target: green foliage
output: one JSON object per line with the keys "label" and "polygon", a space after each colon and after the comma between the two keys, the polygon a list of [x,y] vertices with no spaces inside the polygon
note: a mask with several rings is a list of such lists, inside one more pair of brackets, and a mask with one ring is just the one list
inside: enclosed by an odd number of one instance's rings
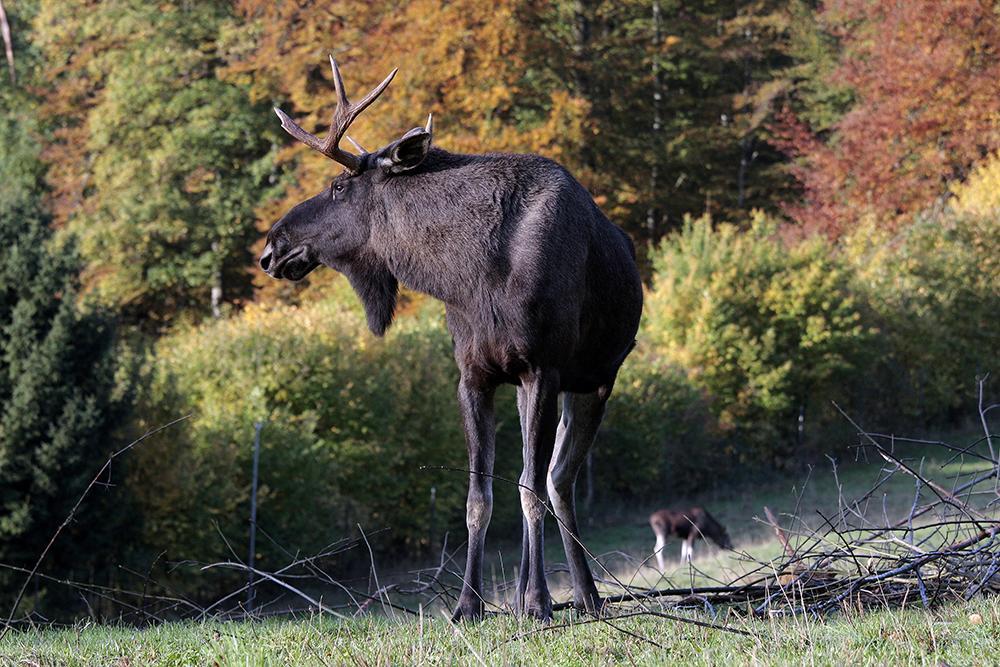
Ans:
{"label": "green foliage", "polygon": [[[37,25],[57,22],[74,26],[94,47],[73,57],[67,66],[50,72],[49,122],[72,123],[76,134],[62,133],[60,167],[54,173],[60,215],[79,236],[87,270],[86,281],[104,301],[149,324],[187,311],[201,315],[209,312],[209,292],[214,286],[228,302],[248,295],[250,246],[257,238],[255,207],[270,194],[271,150],[278,130],[267,104],[251,103],[244,90],[215,76],[224,58],[218,38],[230,19],[228,3],[208,2],[173,4],[117,0],[83,11],[68,5],[48,6]],[[44,44],[52,58],[80,35],[55,31]],[[82,76],[87,94],[79,105],[68,104]]]}
{"label": "green foliage", "polygon": [[22,122],[18,121],[15,114],[0,108],[0,144],[5,148],[0,154],[0,214],[5,216],[28,212],[36,212],[39,205],[38,195],[41,190],[44,171],[43,165],[37,158],[37,150]]}
{"label": "green foliage", "polygon": [[[467,460],[455,392],[457,374],[439,304],[420,299],[393,325],[385,339],[374,339],[365,327],[363,315],[345,280],[336,280],[329,298],[300,306],[251,306],[235,318],[179,332],[161,340],[149,360],[147,391],[137,412],[144,430],[193,411],[196,417],[172,431],[170,439],[138,452],[130,481],[144,517],[145,543],[150,550],[168,549],[168,558],[221,559],[226,551],[214,523],[230,538],[244,534],[248,510],[253,422],[263,421],[259,522],[279,543],[307,552],[355,532],[358,522],[368,531],[390,527],[391,532],[375,539],[376,548],[401,547],[410,552],[426,550],[432,528],[438,541],[446,530],[463,532]],[[624,370],[596,453],[597,491],[602,496],[650,497],[673,485],[688,491],[709,478],[714,455],[709,447],[695,457],[686,454],[692,445],[706,442],[712,421],[700,395],[678,371],[638,356]],[[512,390],[497,392],[497,476],[516,480],[520,473],[520,429]],[[520,508],[515,487],[496,481],[494,535],[516,535],[520,526]],[[260,558],[285,557],[266,541],[260,545]],[[436,517],[430,517],[430,488],[436,493]],[[459,470],[431,470],[422,466],[449,466]]]}
{"label": "green foliage", "polygon": [[[385,339],[374,339],[364,326],[364,317],[344,281],[337,281],[339,296],[301,307],[250,307],[238,317],[177,333],[162,340],[150,360],[149,389],[140,413],[150,426],[193,411],[196,415],[163,446],[140,452],[132,481],[145,515],[146,540],[152,549],[168,549],[170,557],[209,559],[226,554],[212,521],[228,536],[245,535],[254,421],[263,421],[259,522],[279,543],[309,551],[356,532],[358,522],[367,530],[392,528],[376,540],[376,545],[407,545],[412,551],[428,546],[430,488],[436,486],[438,517],[454,518],[464,506],[466,476],[459,473],[423,470],[422,465],[464,466],[465,452],[455,398],[457,378],[440,312],[436,307],[397,322]],[[274,546],[261,542],[261,554],[274,553]]]}
{"label": "green foliage", "polygon": [[704,393],[693,384],[682,370],[655,353],[649,344],[641,341],[621,369],[594,452],[596,494],[600,497],[665,500],[715,486],[717,482],[731,476],[734,471],[726,465],[721,436]]}
{"label": "green foliage", "polygon": [[828,246],[819,240],[788,247],[776,236],[776,224],[758,214],[750,230],[742,234],[730,224],[713,225],[708,217],[687,222],[681,232],[663,242],[654,256],[654,284],[645,304],[645,331],[655,352],[684,369],[694,385],[706,391],[721,428],[732,432],[728,452],[747,459],[783,462],[788,458],[799,411],[808,408],[811,416],[822,415],[829,398],[846,399],[841,382],[864,365],[865,351],[872,334],[861,322],[861,314],[849,289],[850,273],[833,257]]}
{"label": "green foliage", "polygon": [[[912,225],[894,236],[869,223],[845,241],[845,256],[856,269],[855,290],[864,296],[872,318],[883,333],[879,340],[879,379],[867,388],[872,417],[891,424],[898,418],[921,419],[926,423],[961,417],[976,405],[977,378],[1000,369],[997,315],[1000,311],[1000,226],[996,209],[989,210],[985,198],[981,207],[968,198],[959,200],[955,209],[923,213]],[[989,199],[996,196],[988,190],[979,190]]]}
{"label": "green foliage", "polygon": [[[40,203],[40,168],[18,127],[8,122],[0,127],[12,139],[3,164],[9,178],[4,185],[8,197],[0,207],[0,307],[0,563],[30,568],[106,458],[114,444],[111,435],[127,398],[116,388],[116,364],[112,356],[113,326],[101,313],[80,311],[76,303],[79,262],[71,244],[52,245]],[[44,571],[56,576],[106,580],[114,555],[121,555],[129,536],[122,526],[129,515],[120,495],[114,512],[110,512],[110,493],[97,489],[46,558]],[[24,579],[20,573],[0,571],[0,599],[6,600]],[[7,167],[10,160],[22,162],[16,178]],[[69,593],[63,589],[51,592],[55,596]],[[36,608],[43,602],[35,595]]]}

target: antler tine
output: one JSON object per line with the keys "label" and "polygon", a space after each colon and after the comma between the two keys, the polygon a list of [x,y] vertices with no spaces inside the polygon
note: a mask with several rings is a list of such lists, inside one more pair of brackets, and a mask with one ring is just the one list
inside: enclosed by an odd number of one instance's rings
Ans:
{"label": "antler tine", "polygon": [[365,148],[356,141],[349,135],[345,134],[344,136],[353,147],[358,151],[363,154],[369,152]]}
{"label": "antler tine", "polygon": [[283,129],[297,140],[318,151],[323,152],[322,143],[317,137],[306,131],[297,124],[286,114],[281,109],[274,107],[275,112],[279,118]]}
{"label": "antler tine", "polygon": [[346,95],[345,88],[339,68],[335,59],[330,54],[329,58],[331,66],[338,107],[349,107],[350,105],[349,101]]}
{"label": "antler tine", "polygon": [[367,94],[362,100],[352,107],[355,116],[364,110],[377,99],[388,86],[398,72],[398,68],[394,68],[377,87]]}
{"label": "antler tine", "polygon": [[[275,109],[284,130],[296,139],[355,172],[361,170],[362,158],[340,148],[339,143],[354,120],[380,96],[398,72],[398,68],[392,70],[386,78],[357,104],[351,104],[346,95],[344,83],[337,63],[331,54],[330,60],[337,102],[327,137],[323,141],[304,130],[280,109]],[[349,141],[361,152],[366,153],[359,145],[348,137]]]}

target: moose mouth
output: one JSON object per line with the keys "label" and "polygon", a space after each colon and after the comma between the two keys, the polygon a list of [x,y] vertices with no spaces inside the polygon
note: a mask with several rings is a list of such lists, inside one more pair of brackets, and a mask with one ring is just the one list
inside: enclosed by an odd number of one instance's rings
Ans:
{"label": "moose mouth", "polygon": [[274,278],[288,280],[294,282],[301,280],[312,271],[319,266],[319,262],[312,258],[309,248],[304,246],[292,251],[276,262],[269,273]]}

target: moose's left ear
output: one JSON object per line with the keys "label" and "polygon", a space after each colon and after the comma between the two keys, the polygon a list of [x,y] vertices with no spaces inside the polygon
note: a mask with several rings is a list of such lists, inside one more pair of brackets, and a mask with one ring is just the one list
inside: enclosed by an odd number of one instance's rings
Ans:
{"label": "moose's left ear", "polygon": [[378,161],[380,166],[390,173],[401,173],[412,169],[420,165],[427,155],[431,148],[432,134],[428,128],[414,128],[408,132],[401,138],[387,147],[384,154]]}

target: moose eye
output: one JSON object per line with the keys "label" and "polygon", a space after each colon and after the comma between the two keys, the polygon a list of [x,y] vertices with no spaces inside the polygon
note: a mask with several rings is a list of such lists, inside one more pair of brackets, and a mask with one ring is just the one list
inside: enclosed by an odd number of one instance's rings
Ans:
{"label": "moose eye", "polygon": [[335,183],[333,188],[335,192],[343,192],[344,188],[344,187],[343,183]]}

